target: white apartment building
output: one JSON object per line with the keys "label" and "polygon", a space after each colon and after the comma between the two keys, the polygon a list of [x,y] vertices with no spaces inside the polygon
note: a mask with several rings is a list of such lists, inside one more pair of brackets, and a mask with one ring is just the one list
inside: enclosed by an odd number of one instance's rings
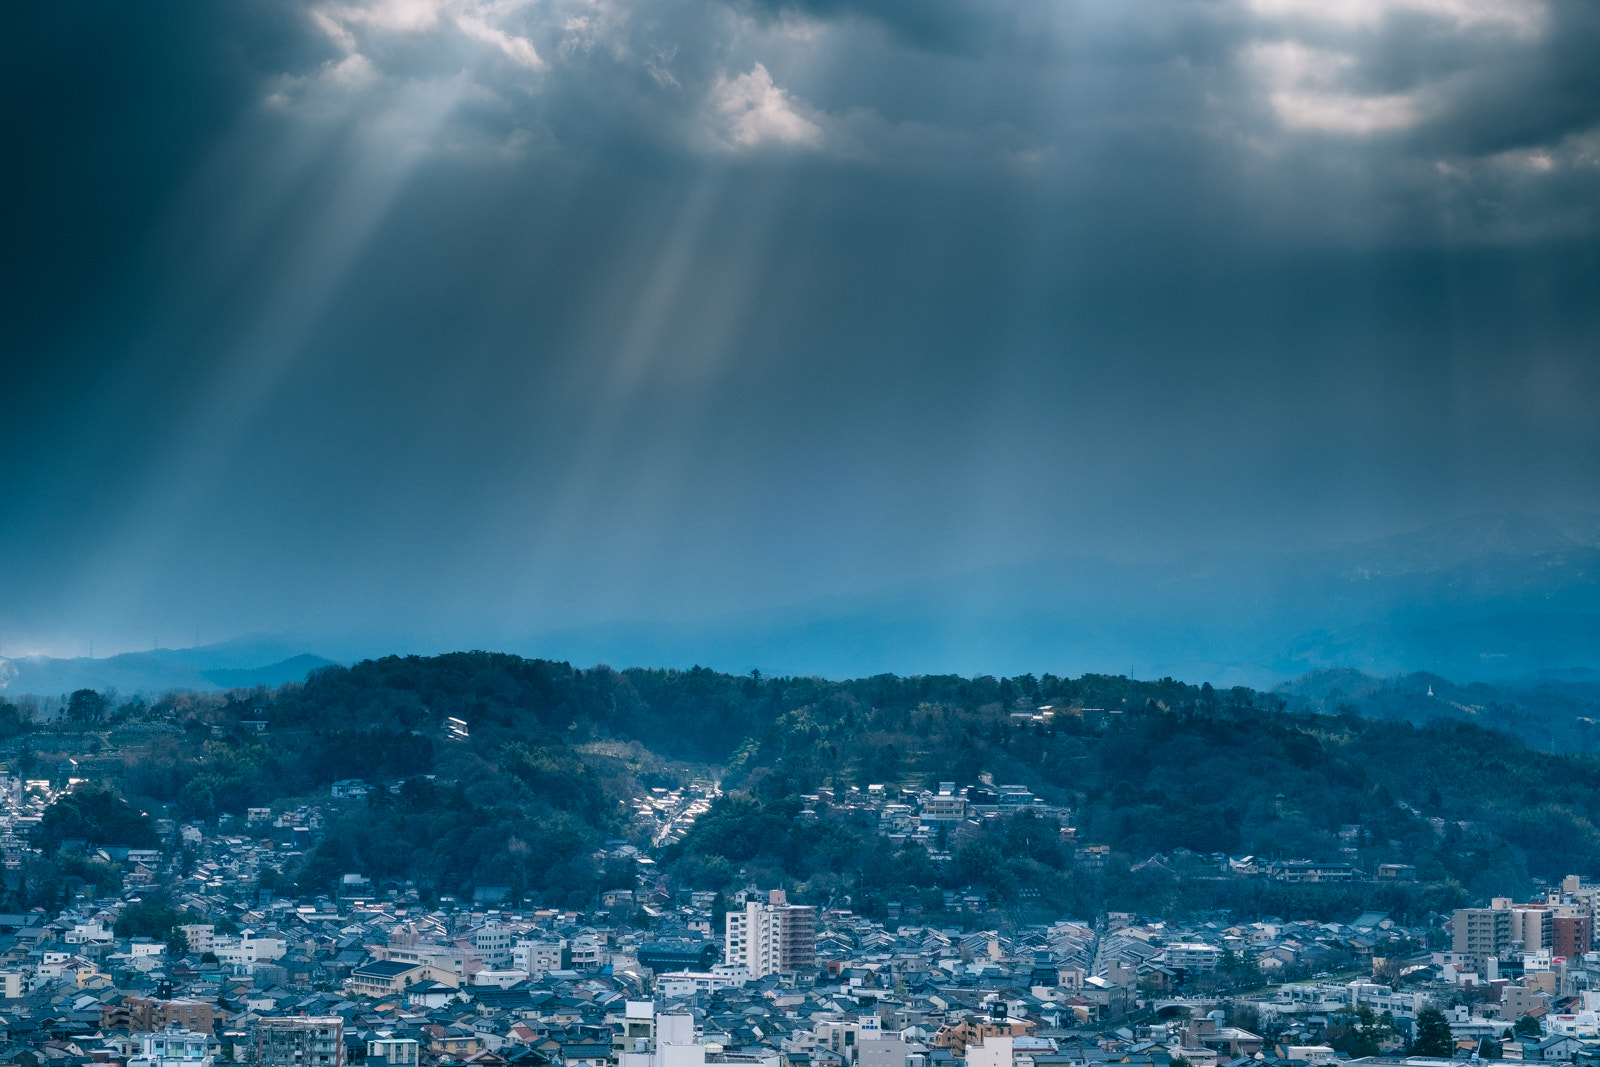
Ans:
{"label": "white apartment building", "polygon": [[603,967],[610,962],[610,957],[599,941],[592,937],[585,936],[574,939],[570,944],[569,954],[571,967],[577,969],[597,969]]}
{"label": "white apartment building", "polygon": [[142,1050],[128,1060],[128,1067],[212,1067],[213,1057],[208,1051],[208,1035],[174,1026],[162,1031],[136,1035]]}
{"label": "white apartment building", "polygon": [[788,905],[784,890],[772,890],[767,903],[749,901],[742,912],[729,912],[726,917],[724,961],[730,965],[743,965],[754,979],[815,965],[816,908],[808,906]]}
{"label": "white apartment building", "polygon": [[505,989],[531,978],[529,972],[518,969],[485,969],[477,972],[472,976],[471,985],[479,987],[492,986]]}
{"label": "white apartment building", "polygon": [[907,1067],[909,1047],[906,1041],[898,1036],[888,1036],[861,1040],[857,1047],[857,1067]]}
{"label": "white apartment building", "polygon": [[191,924],[179,926],[179,929],[184,935],[191,952],[198,953],[213,952],[215,948],[215,929],[213,924]]}
{"label": "white apartment building", "polygon": [[693,1016],[680,1014],[656,1014],[653,1038],[639,1037],[633,1041],[635,1047],[618,1055],[619,1067],[705,1067],[709,1064],[737,1064],[743,1067],[779,1067],[779,1055],[776,1049],[762,1049],[747,1053],[734,1053],[704,1042],[696,1036]]}
{"label": "white apartment building", "polygon": [[513,934],[509,928],[501,925],[498,921],[490,920],[472,933],[473,948],[489,968],[501,968],[512,962]]}
{"label": "white apartment building", "polygon": [[1013,1067],[1013,1039],[1009,1036],[989,1035],[981,1043],[968,1045],[966,1051],[967,1067]]}
{"label": "white apartment building", "polygon": [[879,1016],[863,1014],[853,1018],[818,1021],[814,1025],[815,1044],[827,1048],[844,1057],[847,1063],[855,1063],[861,1042],[868,1040],[879,1040],[883,1035]]}
{"label": "white apartment building", "polygon": [[287,947],[283,939],[270,937],[256,938],[251,931],[245,931],[240,937],[215,937],[212,950],[222,965],[234,967],[236,973],[249,973],[257,963],[276,960],[286,955]]}
{"label": "white apartment building", "polygon": [[1169,966],[1191,972],[1209,972],[1215,969],[1220,959],[1221,951],[1217,946],[1201,943],[1175,943],[1165,947],[1163,958]]}
{"label": "white apartment building", "polygon": [[515,941],[511,954],[513,967],[530,973],[565,969],[570,959],[564,959],[564,955],[569,946],[566,940],[547,941],[523,939]]}
{"label": "white apartment building", "polygon": [[418,1064],[420,1057],[420,1044],[415,1038],[399,1038],[391,1036],[380,1036],[369,1039],[367,1046],[367,1058],[369,1062],[381,1060],[391,1067],[404,1067]]}
{"label": "white apartment building", "polygon": [[74,924],[73,928],[63,933],[62,940],[68,944],[86,944],[111,942],[114,938],[114,932],[104,924],[103,920],[94,919],[87,922]]}
{"label": "white apartment building", "polygon": [[448,974],[465,979],[482,968],[482,963],[475,951],[470,953],[451,945],[422,945],[367,945],[368,949],[376,960],[390,960],[423,965],[430,968],[429,978],[439,980],[439,974]]}
{"label": "white apartment building", "polygon": [[709,972],[682,971],[664,973],[656,977],[656,993],[669,999],[696,995],[698,993],[733,987],[741,987],[753,977],[743,965],[719,965]]}

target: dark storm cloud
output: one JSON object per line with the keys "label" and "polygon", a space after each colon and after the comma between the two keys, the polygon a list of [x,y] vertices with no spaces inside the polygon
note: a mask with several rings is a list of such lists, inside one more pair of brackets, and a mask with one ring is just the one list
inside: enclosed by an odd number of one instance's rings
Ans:
{"label": "dark storm cloud", "polygon": [[1600,505],[1597,201],[1600,197],[1600,28],[1592,4],[1463,0],[1110,4],[428,0],[165,6],[150,12],[71,4],[12,14],[5,76],[21,149],[6,179],[18,221],[6,248],[7,377],[0,437],[8,463],[2,642],[62,642],[97,628],[108,642],[296,626],[382,630],[400,641],[456,644],[619,616],[689,617],[1060,552],[1162,555],[1201,544],[1298,542],[1391,529],[1476,508]]}

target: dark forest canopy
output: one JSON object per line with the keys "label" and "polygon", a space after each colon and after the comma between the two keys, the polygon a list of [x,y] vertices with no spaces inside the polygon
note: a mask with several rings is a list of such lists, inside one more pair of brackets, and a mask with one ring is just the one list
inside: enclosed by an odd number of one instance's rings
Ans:
{"label": "dark forest canopy", "polygon": [[[726,675],[708,670],[576,669],[566,664],[475,651],[435,657],[394,657],[314,671],[303,684],[124,705],[97,725],[115,745],[121,728],[144,721],[174,724],[127,759],[118,788],[138,806],[168,805],[178,818],[208,821],[252,807],[313,802],[332,812],[325,838],[281,873],[302,892],[328,891],[345,872],[418,888],[426,897],[492,883],[541,902],[578,905],[633,871],[595,858],[607,839],[648,844],[625,802],[653,785],[676,786],[697,775],[720,780],[726,794],[686,837],[658,855],[669,882],[713,889],[782,882],[818,901],[848,897],[869,913],[891,899],[939,908],[944,889],[980,891],[996,905],[1050,909],[1226,907],[1291,913],[1326,906],[1332,893],[1406,912],[1530,889],[1530,879],[1600,873],[1600,761],[1540,752],[1509,735],[1458,720],[1423,724],[1290,712],[1279,695],[1119,677],[876,677],[846,681]],[[932,862],[923,848],[886,849],[866,813],[797,818],[820,788],[968,786],[984,781],[1025,785],[1047,804],[1070,809],[1073,839],[1053,819],[1028,814],[946,834],[949,862]],[[1218,877],[1216,854],[1414,863],[1419,885],[1304,890]],[[329,804],[329,783],[359,777],[378,787],[364,801]],[[1104,870],[1083,870],[1074,851],[1084,843],[1110,846]],[[466,722],[466,738],[451,736],[449,718]]]}

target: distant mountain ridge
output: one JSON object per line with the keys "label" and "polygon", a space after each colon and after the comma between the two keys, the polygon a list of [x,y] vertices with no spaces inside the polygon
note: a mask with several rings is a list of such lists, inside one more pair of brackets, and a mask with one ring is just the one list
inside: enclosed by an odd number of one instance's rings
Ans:
{"label": "distant mountain ridge", "polygon": [[1289,712],[1344,716],[1355,715],[1374,720],[1402,721],[1420,725],[1445,720],[1469,723],[1514,734],[1533,747],[1561,752],[1594,752],[1600,745],[1600,670],[1548,671],[1536,678],[1493,685],[1481,681],[1457,682],[1428,671],[1379,679],[1348,667],[1317,670],[1275,687],[1271,692],[1286,700]]}
{"label": "distant mountain ridge", "polygon": [[1466,680],[1519,678],[1554,669],[1600,669],[1600,516],[1570,513],[1544,518],[1515,515],[1474,517],[1372,542],[1296,553],[1209,553],[1166,562],[1137,564],[1075,557],[999,567],[869,595],[837,597],[694,624],[612,623],[533,635],[506,646],[578,662],[708,664],[722,669],[807,672],[838,678],[875,673],[988,673],[1110,671],[1261,686],[1323,668],[1350,667],[1381,676],[1427,669]]}
{"label": "distant mountain ridge", "polygon": [[25,694],[48,696],[67,694],[82,688],[114,690],[123,695],[154,695],[175,691],[206,691],[263,685],[274,687],[293,681],[302,681],[310,671],[336,662],[312,653],[295,650],[269,639],[246,639],[190,649],[157,649],[102,658],[60,658],[34,656],[0,659],[0,695],[13,697]]}
{"label": "distant mountain ridge", "polygon": [[[773,606],[707,620],[624,620],[471,640],[470,647],[489,647],[577,664],[650,665],[849,678],[880,674],[994,674],[1103,672],[1141,677],[1183,677],[1263,688],[1316,671],[1348,667],[1379,678],[1425,671],[1464,682],[1536,679],[1554,672],[1600,670],[1600,514],[1569,512],[1546,516],[1480,515],[1368,542],[1292,553],[1211,552],[1152,564],[1075,557],[996,567],[880,591]],[[152,651],[98,660],[0,659],[0,692],[58,694],[84,686],[132,692],[222,688],[297,680],[332,656],[344,662],[395,652],[411,642],[370,632],[254,636],[197,649]]]}
{"label": "distant mountain ridge", "polygon": [[309,653],[304,653],[279,662],[256,668],[210,670],[202,672],[207,679],[223,689],[248,688],[259,686],[275,687],[287,681],[303,681],[310,672],[319,668],[335,665],[334,661]]}

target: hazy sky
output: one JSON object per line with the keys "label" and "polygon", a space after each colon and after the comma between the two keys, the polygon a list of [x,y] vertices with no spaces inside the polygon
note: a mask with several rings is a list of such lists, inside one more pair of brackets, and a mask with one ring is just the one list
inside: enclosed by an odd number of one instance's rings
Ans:
{"label": "hazy sky", "polygon": [[1220,546],[1283,547],[1373,536],[1479,510],[1600,507],[1600,4],[1503,0],[811,0],[194,0],[144,4],[66,1],[12,6],[5,15],[4,379],[0,383],[0,653],[110,651],[276,630],[383,632],[419,648],[493,642],[508,635],[617,618],[688,619],[1052,555],[1155,557]]}

